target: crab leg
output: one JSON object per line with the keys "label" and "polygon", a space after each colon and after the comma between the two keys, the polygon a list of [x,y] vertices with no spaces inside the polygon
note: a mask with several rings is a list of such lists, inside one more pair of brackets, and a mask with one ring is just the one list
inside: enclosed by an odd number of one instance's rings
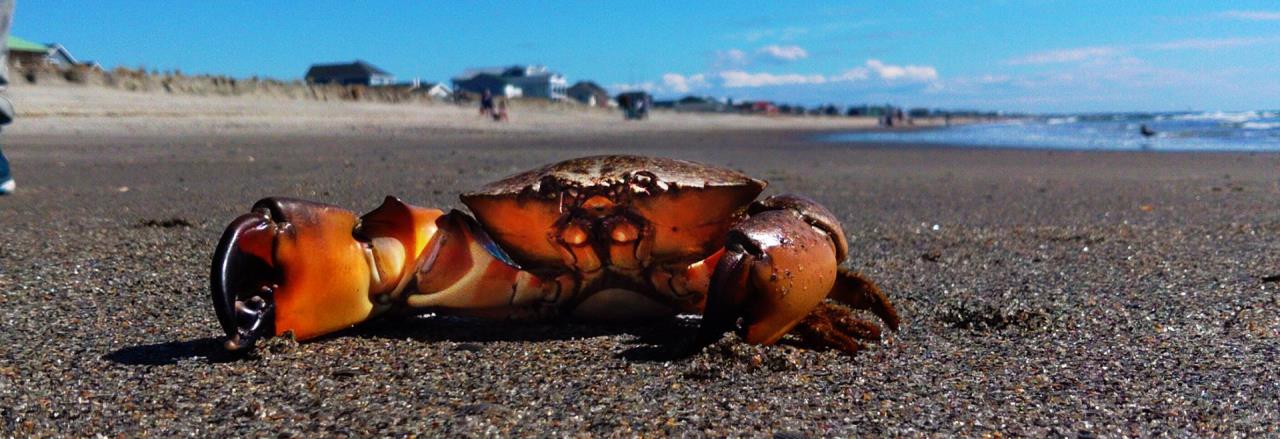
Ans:
{"label": "crab leg", "polygon": [[869,281],[838,269],[848,250],[842,231],[831,213],[813,201],[793,195],[781,195],[759,202],[748,211],[751,216],[729,231],[723,256],[719,259],[710,282],[702,326],[696,341],[699,346],[713,342],[726,331],[737,329],[748,343],[774,344],[799,324],[805,324],[799,335],[807,342],[852,353],[861,347],[857,340],[879,339],[879,329],[874,324],[856,319],[822,302],[829,296],[854,307],[868,309],[879,316],[892,330],[897,328],[899,318],[887,298]]}
{"label": "crab leg", "polygon": [[445,215],[441,210],[413,207],[389,196],[380,207],[363,216],[335,206],[298,200],[269,198],[256,202],[251,212],[233,221],[225,231],[214,254],[211,281],[212,296],[217,317],[228,337],[226,347],[230,350],[250,349],[258,338],[292,333],[302,341],[341,330],[391,311],[436,312],[500,318],[522,318],[544,316],[550,308],[572,294],[577,286],[573,276],[541,276],[522,270],[497,247],[469,216],[455,211]]}
{"label": "crab leg", "polygon": [[504,253],[470,216],[455,210],[436,221],[439,231],[421,258],[407,291],[393,293],[394,300],[401,300],[409,307],[418,311],[501,319],[532,319],[553,316],[559,306],[577,290],[576,280],[572,275],[542,276],[523,270]]}

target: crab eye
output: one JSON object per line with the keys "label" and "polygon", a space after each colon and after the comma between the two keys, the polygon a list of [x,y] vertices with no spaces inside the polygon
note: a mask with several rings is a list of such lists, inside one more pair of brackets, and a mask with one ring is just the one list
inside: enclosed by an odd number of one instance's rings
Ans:
{"label": "crab eye", "polygon": [[580,227],[576,225],[571,225],[565,229],[562,235],[562,239],[567,243],[575,246],[580,245],[586,242],[588,237],[586,232]]}
{"label": "crab eye", "polygon": [[639,238],[639,232],[636,226],[629,222],[620,222],[613,226],[611,233],[611,237],[615,242],[624,243],[631,242]]}

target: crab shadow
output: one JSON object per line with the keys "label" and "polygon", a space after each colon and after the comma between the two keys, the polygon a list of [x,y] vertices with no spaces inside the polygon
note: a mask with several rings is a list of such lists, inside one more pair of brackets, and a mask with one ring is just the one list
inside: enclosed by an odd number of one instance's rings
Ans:
{"label": "crab shadow", "polygon": [[[469,344],[462,349],[474,349],[476,344],[500,342],[529,342],[563,341],[599,337],[631,336],[622,341],[631,346],[617,354],[618,358],[639,362],[671,361],[686,357],[690,354],[687,341],[697,332],[698,320],[675,318],[640,324],[623,325],[615,324],[594,324],[566,321],[535,323],[496,322],[485,320],[455,317],[433,316],[383,319],[315,339],[307,343],[321,343],[342,338],[349,338],[411,340],[426,343],[451,342]],[[224,349],[220,338],[207,337],[191,340],[181,340],[124,347],[104,355],[104,359],[123,365],[136,366],[156,366],[173,365],[183,361],[203,359],[209,363],[223,363],[249,359],[250,355],[229,352]]]}
{"label": "crab shadow", "polygon": [[217,338],[207,337],[191,340],[183,340],[132,346],[119,349],[103,356],[104,359],[123,365],[136,366],[154,366],[173,365],[185,360],[194,359],[203,359],[211,363],[221,363],[239,360],[242,357],[228,352],[223,348],[221,340]]}
{"label": "crab shadow", "polygon": [[499,322],[459,317],[433,316],[425,317],[381,320],[322,338],[353,337],[384,339],[408,339],[425,343],[450,342],[473,344],[500,342],[530,342],[565,341],[599,337],[626,337],[621,342],[629,346],[615,356],[626,360],[639,362],[670,361],[687,357],[691,354],[690,343],[698,329],[699,320],[678,317],[643,323],[625,324],[588,323],[565,320],[537,323]]}

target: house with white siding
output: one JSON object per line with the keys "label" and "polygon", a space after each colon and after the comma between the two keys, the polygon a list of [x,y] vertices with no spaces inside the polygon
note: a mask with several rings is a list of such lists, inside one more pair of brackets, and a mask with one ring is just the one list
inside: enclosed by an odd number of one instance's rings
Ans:
{"label": "house with white siding", "polygon": [[565,100],[568,84],[564,76],[539,65],[514,65],[505,67],[469,69],[453,79],[454,89],[459,92],[466,92],[481,94],[487,89],[493,96],[543,98],[553,100]]}

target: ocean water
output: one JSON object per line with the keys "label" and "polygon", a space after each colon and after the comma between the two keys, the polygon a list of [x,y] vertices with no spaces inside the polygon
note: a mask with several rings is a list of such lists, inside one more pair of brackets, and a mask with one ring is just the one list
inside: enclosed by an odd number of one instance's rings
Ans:
{"label": "ocean water", "polygon": [[[1280,151],[1280,111],[1247,111],[1239,112],[1124,113],[1120,114],[1094,114],[1031,118],[994,123],[966,125],[913,131],[840,133],[826,137],[830,141],[857,142],[920,143],[971,146],[1046,149],[1137,151]],[[1143,124],[1155,131],[1153,136],[1145,136],[1140,132]]]}

